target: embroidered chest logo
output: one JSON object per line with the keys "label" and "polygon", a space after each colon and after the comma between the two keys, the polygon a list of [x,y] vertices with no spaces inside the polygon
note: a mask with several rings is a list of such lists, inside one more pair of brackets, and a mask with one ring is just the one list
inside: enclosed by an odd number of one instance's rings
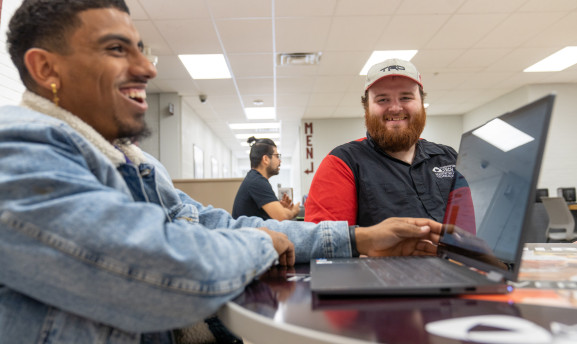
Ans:
{"label": "embroidered chest logo", "polygon": [[454,177],[454,173],[455,165],[445,165],[447,166],[438,167],[434,167],[432,170],[435,174],[437,178],[452,178]]}

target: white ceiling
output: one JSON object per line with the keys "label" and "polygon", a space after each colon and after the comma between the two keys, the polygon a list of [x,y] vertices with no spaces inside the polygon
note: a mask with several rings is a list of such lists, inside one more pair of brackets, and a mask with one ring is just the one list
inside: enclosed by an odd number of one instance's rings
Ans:
{"label": "white ceiling", "polygon": [[[358,74],[373,50],[417,49],[418,53],[412,60],[421,72],[429,106],[428,116],[462,114],[524,85],[538,83],[577,82],[577,66],[555,73],[522,73],[523,69],[567,45],[577,45],[577,0],[242,0],[126,0],[145,44],[159,57],[157,78],[150,82],[149,92],[177,92],[239,158],[246,158],[246,152],[227,125],[232,122],[246,122],[242,106],[252,106],[253,100],[262,99],[265,106],[277,106],[277,119],[283,123],[279,151],[290,157],[298,139],[300,119],[362,117],[360,101],[364,78]],[[205,54],[224,53],[234,78],[218,80],[192,80],[178,58],[177,54]],[[321,64],[314,66],[275,66],[275,56],[280,53],[322,52]],[[199,94],[207,94],[206,103],[200,103]]]}

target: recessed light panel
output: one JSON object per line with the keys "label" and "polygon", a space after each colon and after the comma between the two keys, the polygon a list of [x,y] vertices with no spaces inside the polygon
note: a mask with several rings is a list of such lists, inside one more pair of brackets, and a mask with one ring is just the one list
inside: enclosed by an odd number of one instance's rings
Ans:
{"label": "recessed light panel", "polygon": [[193,79],[231,79],[231,74],[223,54],[196,54],[194,55],[178,55],[181,61]]}
{"label": "recessed light panel", "polygon": [[274,107],[246,107],[244,108],[247,119],[252,120],[277,119],[276,118],[276,112]]}
{"label": "recessed light panel", "polygon": [[577,63],[577,46],[569,46],[562,49],[540,61],[533,65],[525,69],[524,72],[552,72],[561,71]]}

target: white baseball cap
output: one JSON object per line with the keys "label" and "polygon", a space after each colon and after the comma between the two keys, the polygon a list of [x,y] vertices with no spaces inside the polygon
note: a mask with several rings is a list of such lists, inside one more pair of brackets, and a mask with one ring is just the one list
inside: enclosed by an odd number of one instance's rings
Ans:
{"label": "white baseball cap", "polygon": [[367,73],[365,84],[365,91],[369,89],[373,84],[384,77],[393,76],[402,76],[411,79],[422,87],[423,87],[420,74],[414,65],[409,61],[398,59],[388,59],[384,61],[376,64],[371,67]]}

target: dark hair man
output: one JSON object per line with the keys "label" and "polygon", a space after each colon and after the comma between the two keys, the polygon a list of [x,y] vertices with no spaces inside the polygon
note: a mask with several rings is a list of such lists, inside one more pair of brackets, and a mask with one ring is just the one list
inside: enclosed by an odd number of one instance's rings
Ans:
{"label": "dark hair man", "polygon": [[392,219],[372,227],[359,227],[353,233],[346,222],[327,222],[319,225],[293,221],[278,222],[250,216],[235,220],[224,210],[203,206],[173,186],[166,170],[159,162],[130,142],[145,132],[146,83],[156,75],[156,69],[143,54],[141,39],[122,0],[24,0],[10,21],[8,39],[9,51],[26,87],[20,106],[0,107],[0,334],[3,343],[172,343],[172,330],[200,322],[240,293],[247,284],[274,264],[292,265],[296,261],[307,262],[314,257],[349,257],[355,253],[371,255],[428,254],[435,251],[441,224],[425,219]]}
{"label": "dark hair man", "polygon": [[280,202],[268,181],[273,176],[279,174],[281,161],[281,154],[278,153],[276,145],[273,140],[267,138],[261,139],[251,137],[246,141],[251,145],[250,156],[251,169],[247,174],[238,191],[233,206],[232,215],[235,219],[241,216],[257,216],[264,219],[287,220],[295,218],[299,212],[301,203],[293,204],[291,199],[288,195],[284,194]]}

